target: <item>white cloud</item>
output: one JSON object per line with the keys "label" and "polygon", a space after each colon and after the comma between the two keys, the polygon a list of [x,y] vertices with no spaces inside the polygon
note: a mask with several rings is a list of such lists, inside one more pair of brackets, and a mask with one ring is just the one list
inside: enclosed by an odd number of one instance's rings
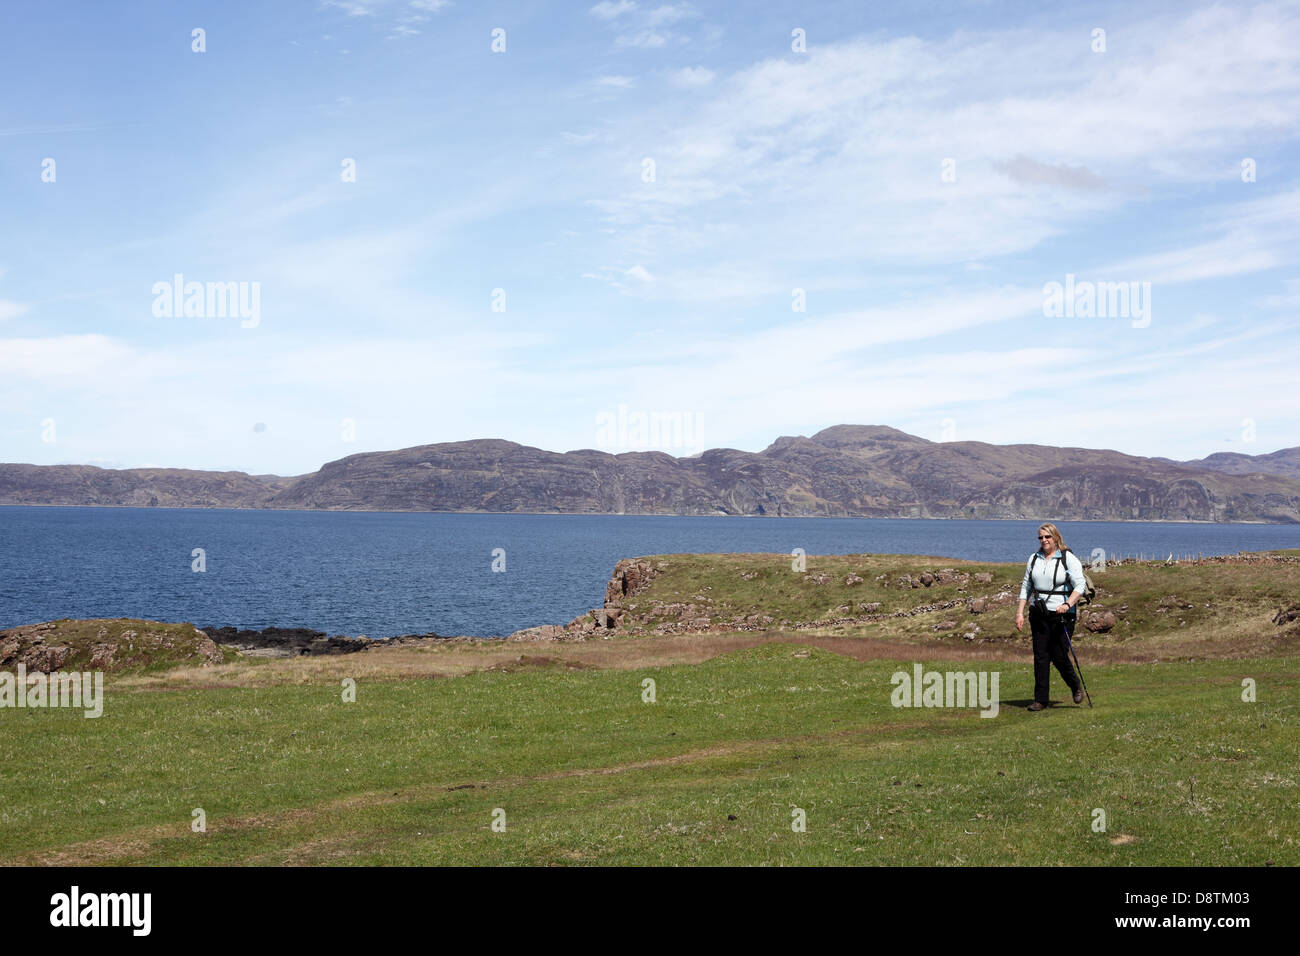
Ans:
{"label": "white cloud", "polygon": [[428,13],[436,13],[451,6],[451,0],[320,0],[322,8],[337,8],[354,17],[372,16],[381,11],[396,11],[406,7]]}
{"label": "white cloud", "polygon": [[[646,185],[624,172],[626,188],[612,189],[590,201],[618,236],[608,250],[609,262],[644,260],[669,290],[677,271],[720,256],[749,259],[755,274],[805,271],[807,263],[867,262],[879,268],[967,266],[1029,251],[1097,222],[1144,198],[1135,181],[1172,191],[1182,175],[1224,175],[1222,160],[1208,167],[1198,161],[1248,141],[1252,148],[1293,136],[1300,105],[1300,20],[1279,7],[1212,9],[1181,19],[1157,18],[1131,25],[1126,46],[1098,58],[1071,32],[992,31],[941,38],[856,39],[814,46],[806,56],[769,58],[699,89],[685,118],[677,109],[633,116],[603,137],[612,144],[635,142],[656,161],[656,183]],[[1243,203],[1234,222],[1211,223],[1187,252],[1133,256],[1133,264],[1166,283],[1258,271],[1286,260],[1282,244],[1300,236],[1300,206],[1287,195]],[[945,158],[955,159],[956,183],[940,179]],[[610,155],[607,166],[623,169],[627,158]],[[1057,64],[1049,75],[1038,68],[1043,61]]]}
{"label": "white cloud", "polygon": [[637,33],[618,37],[616,42],[621,46],[626,46],[638,48],[651,49],[662,47],[669,41],[670,34],[660,33],[653,31],[645,30]]}
{"label": "white cloud", "polygon": [[[350,17],[375,17],[381,13],[392,20],[388,28],[387,39],[399,39],[418,35],[422,32],[415,26],[429,20],[428,14],[440,12],[451,5],[450,0],[320,0],[321,9],[335,8],[343,11]],[[343,53],[351,52],[345,49]]]}
{"label": "white cloud", "polygon": [[1111,281],[1127,280],[1148,281],[1154,284],[1172,284],[1239,275],[1266,270],[1282,263],[1279,254],[1272,250],[1260,247],[1259,239],[1246,231],[1237,231],[1220,239],[1164,252],[1135,257],[1119,262],[1100,265],[1089,272],[1100,280]]}
{"label": "white cloud", "polygon": [[1258,300],[1257,304],[1265,308],[1276,309],[1300,309],[1300,279],[1287,279],[1283,281],[1284,293],[1264,296]]}
{"label": "white cloud", "polygon": [[699,17],[698,12],[688,3],[666,4],[651,8],[642,8],[629,0],[603,1],[590,8],[589,13],[601,20],[628,31],[616,36],[616,46],[646,49],[662,48],[671,42],[685,42],[689,39],[683,34],[673,32],[670,27],[678,22]]}
{"label": "white cloud", "polygon": [[[126,467],[138,467],[141,460],[159,460],[171,467],[216,467],[219,462],[238,461],[241,469],[289,474],[313,469],[323,460],[363,450],[479,436],[493,430],[492,418],[514,408],[511,388],[527,387],[531,380],[520,356],[547,341],[543,333],[493,329],[460,319],[439,336],[420,339],[369,338],[353,341],[304,342],[232,328],[227,335],[176,345],[142,345],[99,334],[0,340],[0,403],[18,420],[57,419],[58,445],[32,444],[26,458],[41,454],[67,460],[129,457]],[[374,445],[335,444],[343,417],[354,417]],[[276,442],[258,445],[252,424],[266,422]],[[438,396],[476,395],[475,402],[458,402]],[[129,421],[130,441],[120,430]]]}
{"label": "white cloud", "polygon": [[669,73],[669,80],[673,85],[687,89],[694,89],[709,85],[713,80],[715,76],[713,71],[701,66],[687,67]]}
{"label": "white cloud", "polygon": [[[338,417],[359,416],[366,449],[495,435],[560,448],[589,445],[592,401],[700,410],[714,446],[848,420],[920,427],[953,415],[959,432],[1061,443],[1060,425],[1024,416],[1048,367],[1085,395],[1088,413],[1070,442],[1169,454],[1204,422],[1252,416],[1280,431],[1300,424],[1287,386],[1300,284],[1285,282],[1300,251],[1300,200],[1289,165],[1300,113],[1300,30],[1295,9],[1271,6],[1136,15],[1105,56],[1094,56],[1074,26],[947,33],[942,25],[915,36],[820,37],[806,56],[790,56],[778,31],[763,53],[702,66],[708,31],[691,7],[598,3],[581,27],[600,41],[674,50],[644,68],[608,49],[603,60],[568,58],[505,102],[471,91],[456,137],[435,130],[422,92],[377,86],[359,73],[337,89],[303,94],[308,127],[275,139],[217,183],[202,177],[182,213],[78,247],[70,235],[63,260],[80,263],[66,291],[52,272],[0,290],[61,289],[35,303],[44,337],[0,341],[0,405],[18,421],[37,421],[65,400],[78,421],[60,424],[60,457],[204,464],[211,453],[257,471],[305,471],[334,454]],[[256,332],[178,322],[148,327],[149,282],[190,268],[200,277],[261,280],[263,323]],[[1126,322],[1041,326],[1042,284],[1071,271],[1081,279],[1158,283],[1152,327],[1134,331]],[[339,0],[330,19],[410,36],[441,7],[396,0]],[[318,100],[346,113],[345,137],[322,133]],[[625,95],[644,75],[687,92],[663,97]],[[510,314],[487,314],[487,289],[509,286]],[[358,183],[338,183],[338,159],[355,153],[360,143]],[[1241,184],[1236,162],[1258,156],[1260,182]],[[792,287],[808,290],[808,312],[791,312]],[[656,160],[656,181],[640,180],[644,156]],[[941,180],[943,159],[955,159],[956,182]],[[121,275],[140,298],[119,302]],[[116,336],[56,334],[114,328]]]}
{"label": "white cloud", "polygon": [[29,385],[41,384],[45,388],[99,391],[101,386],[111,382],[120,387],[120,370],[131,367],[133,375],[139,371],[139,357],[132,348],[104,335],[82,334],[40,338],[15,338],[0,340],[0,373],[9,387],[20,382]]}
{"label": "white cloud", "polygon": [[589,9],[589,13],[601,19],[610,20],[617,18],[636,9],[637,5],[633,0],[618,0],[614,3],[609,0],[602,0]]}
{"label": "white cloud", "polygon": [[678,3],[676,4],[665,4],[648,11],[646,15],[646,23],[653,27],[669,24],[682,20],[698,16],[698,14],[689,3]]}
{"label": "white cloud", "polygon": [[[0,299],[0,321],[17,317],[26,313],[30,307],[27,303],[23,303],[5,299]],[[3,279],[7,272],[7,267],[0,265],[0,279]]]}
{"label": "white cloud", "polygon": [[389,0],[321,0],[322,7],[330,7],[340,9],[350,16],[373,16],[378,8],[385,6]]}

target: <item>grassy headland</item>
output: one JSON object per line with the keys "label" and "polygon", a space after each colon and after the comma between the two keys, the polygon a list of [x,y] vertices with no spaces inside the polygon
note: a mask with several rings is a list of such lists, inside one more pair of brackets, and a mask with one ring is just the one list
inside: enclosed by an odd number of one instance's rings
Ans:
{"label": "grassy headland", "polygon": [[[1018,589],[1022,566],[896,556],[809,557],[803,575],[782,555],[670,555],[646,559],[656,570],[644,588],[624,598],[618,626],[535,644],[471,641],[379,648],[337,657],[244,658],[225,650],[222,663],[175,662],[108,673],[104,716],[94,720],[68,709],[1,709],[0,861],[9,863],[970,864],[1300,864],[1300,622],[1276,613],[1295,604],[1300,571],[1294,555],[1181,565],[1121,564],[1094,575],[1100,611],[1116,618],[1105,632],[1078,631],[1076,643],[1096,708],[1074,707],[1054,674],[1058,706],[1034,715],[1028,637],[1013,631],[1014,606],[998,596]],[[1001,708],[991,720],[972,708],[895,708],[890,677],[919,663],[927,670],[999,671]],[[345,678],[356,680],[355,703],[342,699]],[[206,815],[206,832],[190,827],[197,807]],[[1246,680],[1254,682],[1256,702],[1242,700]],[[493,830],[494,811],[504,811],[505,831]]]}

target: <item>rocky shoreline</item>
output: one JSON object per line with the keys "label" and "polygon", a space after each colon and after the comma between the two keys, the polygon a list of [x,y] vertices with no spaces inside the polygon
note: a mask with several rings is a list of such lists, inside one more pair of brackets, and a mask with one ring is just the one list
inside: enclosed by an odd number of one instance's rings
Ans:
{"label": "rocky shoreline", "polygon": [[[1014,582],[995,582],[993,573],[952,567],[914,568],[915,573],[888,573],[874,577],[873,592],[920,592],[952,586],[956,593],[933,593],[930,600],[889,611],[877,600],[862,600],[858,593],[869,586],[861,575],[812,571],[803,578],[807,587],[838,594],[815,619],[778,620],[751,607],[725,610],[710,597],[664,603],[660,600],[634,601],[670,563],[658,558],[632,558],[618,561],[608,582],[602,607],[591,609],[563,625],[549,624],[520,629],[503,638],[409,634],[386,638],[334,635],[308,628],[275,626],[259,629],[121,620],[44,622],[0,631],[0,670],[22,663],[29,672],[54,670],[75,659],[92,667],[114,668],[158,654],[189,656],[204,666],[221,661],[219,646],[231,647],[250,657],[336,656],[356,653],[379,647],[422,647],[502,641],[513,643],[580,642],[627,633],[678,635],[780,629],[797,631],[909,618],[938,611],[952,612],[930,627],[935,633],[952,632],[968,641],[990,641],[980,623],[988,612],[1015,605]],[[1108,566],[1187,564],[1194,565],[1300,565],[1298,553],[1242,552],[1230,555],[1199,557],[1188,562],[1127,559],[1109,561]],[[1086,631],[1103,635],[1126,625],[1128,604],[1098,600],[1081,613],[1079,625]],[[1194,608],[1185,600],[1169,593],[1159,599],[1154,613],[1174,615]],[[1289,602],[1280,607],[1272,622],[1279,627],[1300,620],[1300,604]],[[739,571],[741,580],[753,580],[756,571]]]}
{"label": "rocky shoreline", "polygon": [[[774,626],[802,630],[878,621],[961,607],[971,621],[991,610],[1013,606],[1017,595],[1003,588],[992,587],[992,574],[977,572],[973,574],[953,568],[940,568],[915,575],[905,574],[892,579],[878,578],[875,584],[887,588],[914,590],[949,583],[990,587],[989,593],[962,595],[958,600],[922,604],[904,611],[881,613],[879,602],[857,603],[839,606],[834,616],[811,621],[775,621],[769,616],[756,614],[733,620],[713,620],[707,608],[692,604],[668,605],[658,608],[674,620],[655,626],[653,633],[680,634],[760,630]],[[666,564],[641,557],[619,560],[608,582],[603,605],[585,612],[564,625],[550,624],[518,629],[503,639],[512,643],[578,642],[614,636],[625,621],[629,600],[646,589]],[[436,643],[494,640],[498,638],[440,636],[434,633],[384,638],[328,636],[322,632],[299,628],[268,628],[261,631],[227,628],[202,628],[218,644],[233,645],[245,653],[271,655],[348,654],[376,646],[418,646]],[[1300,556],[1252,552],[1200,557],[1191,563],[1217,565],[1300,564]],[[1093,633],[1107,633],[1117,626],[1127,608],[1109,609],[1099,602],[1082,615],[1080,625]],[[935,631],[959,631],[967,642],[978,639],[982,628],[976,623],[962,625],[960,616],[935,626]],[[1151,563],[1127,558],[1110,560],[1111,567]],[[830,584],[828,575],[813,572],[808,579],[814,585]],[[844,584],[862,583],[859,577]]]}
{"label": "rocky shoreline", "polygon": [[363,635],[355,637],[340,635],[330,636],[324,632],[306,628],[282,628],[273,626],[263,629],[241,629],[229,626],[207,626],[198,628],[217,644],[233,647],[250,656],[324,656],[349,654],[364,651],[373,646],[419,646],[431,643],[469,640],[461,637],[445,637],[431,632],[423,635],[403,635],[390,638],[370,638]]}

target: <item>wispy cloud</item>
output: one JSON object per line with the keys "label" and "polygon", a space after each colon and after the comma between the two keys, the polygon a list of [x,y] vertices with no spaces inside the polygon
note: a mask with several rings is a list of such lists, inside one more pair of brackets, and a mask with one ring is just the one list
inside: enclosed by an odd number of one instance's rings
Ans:
{"label": "wispy cloud", "polygon": [[[297,473],[348,452],[491,434],[560,449],[590,445],[593,406],[677,407],[701,412],[712,444],[762,448],[778,432],[806,432],[840,421],[881,422],[931,435],[950,417],[962,437],[1063,442],[1058,426],[1024,414],[1062,384],[1085,394],[1088,411],[1068,442],[1195,458],[1248,416],[1279,446],[1300,443],[1300,412],[1284,383],[1300,341],[1295,262],[1300,261],[1300,190],[1291,161],[1300,137],[1300,9],[1276,4],[1150,8],[1116,17],[1107,54],[1091,52],[1088,29],[1069,19],[994,2],[932,21],[904,5],[885,20],[847,4],[832,29],[810,29],[807,53],[790,50],[788,15],[767,8],[608,0],[567,10],[510,8],[511,55],[492,56],[478,6],[423,0],[318,0],[310,19],[267,5],[275,52],[211,85],[212,57],[188,57],[165,89],[129,71],[103,90],[18,64],[35,85],[0,135],[31,138],[5,209],[32,228],[0,235],[0,260],[12,268],[0,288],[0,434],[8,457],[204,465],[237,462],[252,470]],[[212,320],[156,320],[149,311],[151,284],[181,271],[190,279],[260,281],[263,322],[255,331]],[[1155,308],[1149,328],[1114,319],[1043,322],[1042,285],[1069,272],[1084,280],[1152,282]],[[238,163],[156,126],[164,100],[175,116],[240,117]],[[125,28],[100,47],[80,49],[88,75],[109,75],[119,60],[157,55],[149,40]],[[42,5],[23,7],[14,51],[59,34]],[[246,44],[216,5],[208,35]],[[60,446],[43,446],[33,424],[58,416]],[[364,439],[341,446],[337,423],[357,416]],[[58,156],[59,182],[39,183],[36,162]],[[1241,176],[1246,157],[1258,162],[1255,182]],[[355,159],[355,181],[339,176],[344,159]],[[62,135],[58,153],[36,145]]]}
{"label": "wispy cloud", "polygon": [[71,123],[40,125],[0,129],[0,136],[13,136],[46,135],[56,133],[89,131],[119,128],[125,124],[102,123]]}
{"label": "wispy cloud", "polygon": [[701,66],[685,67],[669,73],[669,80],[673,85],[685,89],[695,89],[709,85],[715,77],[714,71]]}
{"label": "wispy cloud", "polygon": [[[916,266],[978,262],[1032,250],[1142,199],[1142,192],[1103,185],[1151,178],[1151,169],[1179,166],[1179,160],[1223,148],[1232,139],[1277,139],[1280,115],[1300,112],[1300,56],[1285,49],[1300,38],[1296,16],[1268,6],[1243,11],[1209,9],[1173,26],[1155,21],[1131,32],[1138,45],[1123,57],[1099,58],[1073,33],[991,33],[939,39],[856,39],[816,46],[806,56],[767,58],[700,92],[689,114],[640,115],[611,134],[610,142],[635,141],[656,164],[656,179],[592,201],[620,236],[612,251],[620,259],[640,259],[671,282],[673,251],[750,258],[757,272],[804,269],[800,262],[868,261]],[[1244,256],[1198,272],[1231,276],[1277,263],[1276,242],[1296,235],[1297,223],[1258,209],[1255,223],[1243,223]],[[1231,75],[1226,93],[1207,77],[1201,57],[1187,54],[1204,46],[1214,64]],[[1047,60],[1060,63],[1050,82],[1027,90],[1022,79]],[[1198,273],[1161,270],[1171,282]],[[725,225],[743,215],[746,227],[733,233]],[[1172,190],[1178,180],[1156,178],[1157,185]],[[947,159],[954,174],[950,182],[941,178]]]}
{"label": "wispy cloud", "polygon": [[631,0],[602,0],[589,9],[590,14],[602,20],[612,20],[636,10],[637,4]]}
{"label": "wispy cloud", "polygon": [[[26,303],[18,302],[6,299],[0,299],[0,321],[4,321],[10,319],[15,318],[24,314],[29,310],[30,306]],[[0,265],[0,279],[3,279],[7,273],[7,268]]]}
{"label": "wispy cloud", "polygon": [[382,17],[387,21],[388,39],[396,39],[418,35],[423,31],[418,27],[430,19],[430,14],[438,13],[451,6],[451,0],[320,0],[322,9],[339,9],[350,17]]}
{"label": "wispy cloud", "polygon": [[680,22],[700,18],[700,14],[690,3],[666,3],[653,6],[641,6],[631,0],[603,0],[589,9],[589,13],[597,19],[621,31],[615,38],[616,45],[625,48],[657,49],[673,44],[688,42],[689,38],[684,33],[676,32],[672,27]]}
{"label": "wispy cloud", "polygon": [[321,6],[325,8],[334,8],[341,9],[350,16],[373,16],[379,9],[389,5],[393,0],[321,0]]}
{"label": "wispy cloud", "polygon": [[0,299],[0,322],[9,319],[25,314],[30,307],[26,304],[8,300]]}

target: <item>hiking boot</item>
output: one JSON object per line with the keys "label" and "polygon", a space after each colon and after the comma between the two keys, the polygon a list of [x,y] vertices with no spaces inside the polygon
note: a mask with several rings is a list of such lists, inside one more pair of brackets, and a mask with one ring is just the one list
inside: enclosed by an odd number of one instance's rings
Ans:
{"label": "hiking boot", "polygon": [[1081,704],[1084,699],[1084,693],[1081,687],[1075,689],[1073,693],[1073,702],[1076,704]]}
{"label": "hiking boot", "polygon": [[1046,706],[1043,702],[1035,701],[1029,705],[1027,709],[1033,712],[1040,711],[1046,708]]}

